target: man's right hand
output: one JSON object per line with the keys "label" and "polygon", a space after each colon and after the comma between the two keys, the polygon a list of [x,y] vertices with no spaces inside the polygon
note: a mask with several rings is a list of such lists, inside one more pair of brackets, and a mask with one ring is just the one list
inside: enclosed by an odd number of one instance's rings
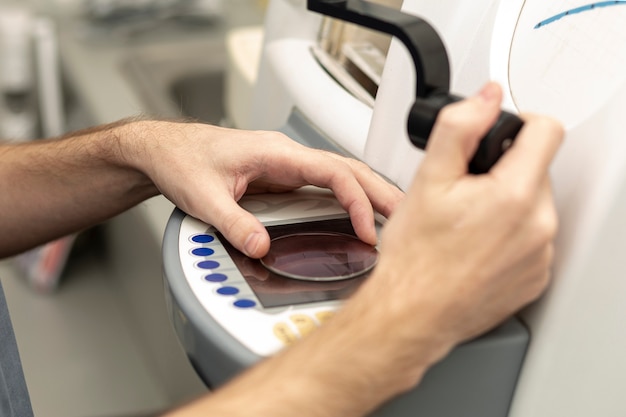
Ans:
{"label": "man's right hand", "polygon": [[388,349],[399,349],[398,356],[407,360],[398,370],[424,365],[410,363],[417,346],[425,346],[433,360],[438,360],[457,344],[485,332],[539,296],[548,285],[553,254],[553,241],[558,223],[550,186],[548,168],[562,141],[563,130],[557,122],[545,117],[524,115],[525,125],[513,145],[490,171],[482,176],[467,173],[468,163],[482,138],[499,114],[502,94],[498,85],[490,82],[478,95],[443,109],[431,135],[425,157],[404,200],[394,212],[383,230],[379,264],[359,295],[351,300],[356,308],[363,301],[369,318],[387,329],[381,343],[398,344]]}

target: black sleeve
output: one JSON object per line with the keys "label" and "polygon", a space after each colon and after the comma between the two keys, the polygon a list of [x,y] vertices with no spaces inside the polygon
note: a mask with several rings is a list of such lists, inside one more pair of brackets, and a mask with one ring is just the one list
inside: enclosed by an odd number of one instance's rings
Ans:
{"label": "black sleeve", "polygon": [[25,381],[18,350],[7,306],[6,299],[0,282],[0,416],[5,417],[32,417],[33,413],[28,392]]}

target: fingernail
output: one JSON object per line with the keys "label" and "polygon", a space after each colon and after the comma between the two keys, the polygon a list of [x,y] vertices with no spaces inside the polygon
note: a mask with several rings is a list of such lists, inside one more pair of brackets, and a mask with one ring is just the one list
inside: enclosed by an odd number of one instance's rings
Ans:
{"label": "fingernail", "polygon": [[244,244],[244,249],[246,253],[246,255],[252,257],[257,251],[259,245],[261,234],[258,232],[252,232],[247,238]]}
{"label": "fingernail", "polygon": [[497,85],[494,83],[490,82],[483,87],[479,94],[479,98],[480,97],[486,102],[490,102],[494,100],[497,96],[498,91],[497,90]]}

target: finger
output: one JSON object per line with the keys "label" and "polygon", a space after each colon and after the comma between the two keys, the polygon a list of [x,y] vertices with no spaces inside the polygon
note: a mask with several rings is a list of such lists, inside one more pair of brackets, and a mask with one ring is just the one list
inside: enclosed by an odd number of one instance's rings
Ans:
{"label": "finger", "polygon": [[374,171],[365,163],[352,159],[333,154],[330,154],[331,157],[336,158],[348,163],[362,188],[376,211],[386,217],[390,216],[397,206],[404,198],[404,194],[399,188],[392,184]]}
{"label": "finger", "polygon": [[500,105],[502,97],[502,91],[496,83],[488,83],[477,95],[447,106],[441,110],[429,139],[425,157],[419,170],[431,178],[443,180],[455,180],[467,173],[468,164],[477,148],[479,142],[496,120],[500,112]]}
{"label": "finger", "polygon": [[[312,151],[308,148],[298,147],[287,153],[279,151],[272,155],[272,163],[267,163],[263,179],[277,184],[292,185],[296,184],[299,186],[307,184],[330,189],[342,207],[349,213],[352,224],[357,235],[362,240],[370,244],[377,244],[377,237],[374,220],[374,210],[369,198],[346,159],[324,151]],[[305,152],[300,158],[295,152]],[[293,161],[301,161],[295,166]],[[286,177],[290,181],[285,181]]]}
{"label": "finger", "polygon": [[[380,183],[373,185],[372,180],[362,179],[358,179],[359,174],[354,173],[352,166],[356,166],[356,162],[348,162],[345,159],[339,163],[333,162],[334,169],[324,170],[317,170],[312,178],[309,177],[311,184],[331,189],[341,206],[349,213],[352,225],[358,237],[365,242],[373,245],[376,244],[378,239],[375,227],[374,208],[370,199],[371,194],[381,190]],[[328,153],[318,153],[322,158],[335,159]],[[375,190],[369,190],[369,195],[361,181],[365,183],[366,188],[372,187]],[[363,177],[362,172],[359,176]],[[380,195],[378,198],[383,199]],[[362,170],[361,166],[358,170]],[[326,164],[329,163],[327,159]]]}
{"label": "finger", "polygon": [[253,258],[260,258],[268,253],[270,245],[270,239],[266,229],[260,221],[252,214],[242,208],[227,191],[221,192],[214,190],[212,194],[207,200],[207,206],[203,211],[203,216],[196,216],[217,228],[234,247],[246,255]]}
{"label": "finger", "polygon": [[496,165],[492,171],[496,175],[502,176],[520,188],[537,187],[544,181],[545,175],[551,163],[563,140],[564,132],[562,125],[557,121],[549,117],[527,114],[522,116],[525,121],[524,125],[513,144],[501,159],[500,163]]}
{"label": "finger", "polygon": [[352,225],[357,236],[364,242],[374,245],[377,243],[378,239],[375,227],[374,209],[365,193],[356,179],[352,178],[345,178],[345,179],[333,181],[327,185],[333,192],[341,205],[349,214]]}

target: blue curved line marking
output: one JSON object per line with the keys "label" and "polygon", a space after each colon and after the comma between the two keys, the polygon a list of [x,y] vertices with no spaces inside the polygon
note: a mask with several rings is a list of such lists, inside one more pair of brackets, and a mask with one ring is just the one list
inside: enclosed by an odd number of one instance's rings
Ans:
{"label": "blue curved line marking", "polygon": [[540,22],[535,25],[534,29],[537,29],[547,25],[567,16],[592,10],[597,8],[615,6],[622,5],[626,5],[626,0],[614,0],[612,1],[607,1],[597,2],[575,8],[559,13]]}

